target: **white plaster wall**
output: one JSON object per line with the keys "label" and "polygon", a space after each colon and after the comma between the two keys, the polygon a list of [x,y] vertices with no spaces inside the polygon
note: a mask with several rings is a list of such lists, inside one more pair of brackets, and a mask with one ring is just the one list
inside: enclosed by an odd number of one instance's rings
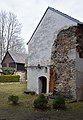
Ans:
{"label": "white plaster wall", "polygon": [[32,69],[33,68],[28,68],[28,89],[32,91],[35,91],[38,95],[39,93],[39,79],[37,79],[41,76],[45,76],[47,79],[47,89],[46,93],[49,93],[49,76],[50,78],[49,73],[49,66],[47,69],[47,73],[45,73],[45,68],[40,69],[35,67]]}
{"label": "white plaster wall", "polygon": [[[77,23],[72,21],[67,18],[60,15],[55,12],[54,12],[49,9],[48,10],[45,15],[42,21],[38,27],[29,44],[28,45],[28,66],[37,66],[39,64],[43,66],[45,66],[50,65],[51,55],[51,50],[54,40],[55,38],[56,40],[57,35],[61,29],[62,30],[64,28],[68,28],[70,26],[77,25]],[[38,94],[38,77],[43,76],[44,74],[42,70],[38,71],[37,69],[29,68],[28,69],[28,89],[35,90]],[[49,78],[49,73],[46,76],[48,80]]]}
{"label": "white plaster wall", "polygon": [[61,29],[66,28],[73,25],[76,25],[76,23],[56,13],[48,9],[48,10],[45,16],[37,29],[33,37],[28,46],[29,55],[28,56],[28,65],[37,65],[39,62],[41,65],[50,64],[50,60],[51,52],[52,45],[58,33]]}
{"label": "white plaster wall", "polygon": [[76,69],[77,81],[76,80],[77,84],[77,100],[83,100],[83,58],[79,58],[79,54],[77,52],[76,57]]}
{"label": "white plaster wall", "polygon": [[76,70],[82,72],[83,72],[83,58],[79,58],[79,54],[77,52],[76,54]]}
{"label": "white plaster wall", "polygon": [[68,53],[69,60],[76,60],[76,49],[70,49]]}

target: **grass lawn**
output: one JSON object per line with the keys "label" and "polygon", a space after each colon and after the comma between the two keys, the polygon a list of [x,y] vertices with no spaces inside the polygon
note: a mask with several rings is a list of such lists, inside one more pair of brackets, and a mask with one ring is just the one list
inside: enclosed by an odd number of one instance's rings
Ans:
{"label": "grass lawn", "polygon": [[[83,102],[73,103],[66,103],[67,109],[68,110],[63,111],[59,111],[51,109],[44,111],[40,111],[34,110],[33,105],[33,103],[34,99],[38,96],[24,94],[23,92],[26,88],[26,84],[21,84],[17,83],[19,84],[0,84],[0,120],[83,120]],[[19,97],[19,104],[14,106],[14,105],[9,104],[8,101],[8,96],[13,94],[14,95],[18,95]],[[49,107],[51,102],[51,100],[49,103]]]}

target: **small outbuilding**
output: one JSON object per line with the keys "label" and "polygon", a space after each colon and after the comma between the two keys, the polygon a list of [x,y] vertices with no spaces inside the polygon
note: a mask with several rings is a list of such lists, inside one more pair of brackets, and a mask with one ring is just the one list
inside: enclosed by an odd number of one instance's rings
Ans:
{"label": "small outbuilding", "polygon": [[27,58],[27,54],[22,53],[18,53],[14,51],[7,51],[1,63],[2,67],[11,67],[15,69],[15,74],[21,75],[20,76],[20,80],[22,81],[26,80],[26,75],[25,62]]}

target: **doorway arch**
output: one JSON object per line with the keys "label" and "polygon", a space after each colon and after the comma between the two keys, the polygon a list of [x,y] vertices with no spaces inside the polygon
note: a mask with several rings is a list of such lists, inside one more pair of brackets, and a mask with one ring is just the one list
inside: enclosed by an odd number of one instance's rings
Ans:
{"label": "doorway arch", "polygon": [[39,76],[39,93],[46,93],[47,89],[47,78],[45,76],[41,76],[40,78]]}

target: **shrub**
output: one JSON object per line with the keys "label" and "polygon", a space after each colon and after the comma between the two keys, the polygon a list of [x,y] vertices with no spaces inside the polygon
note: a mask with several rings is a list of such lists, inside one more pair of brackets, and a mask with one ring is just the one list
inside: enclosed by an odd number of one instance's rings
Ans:
{"label": "shrub", "polygon": [[10,67],[4,67],[2,68],[3,74],[7,75],[11,75],[14,74],[14,68]]}
{"label": "shrub", "polygon": [[18,103],[19,97],[14,95],[10,95],[8,98],[8,101],[13,103],[14,105]]}
{"label": "shrub", "polygon": [[48,102],[47,98],[44,98],[46,97],[42,94],[40,95],[39,95],[37,99],[35,99],[34,103],[34,107],[42,110],[47,108],[47,104]]}
{"label": "shrub", "polygon": [[53,102],[53,108],[56,109],[65,109],[65,99],[61,96],[56,96]]}
{"label": "shrub", "polygon": [[19,82],[20,76],[18,75],[1,75],[0,78],[0,82]]}

